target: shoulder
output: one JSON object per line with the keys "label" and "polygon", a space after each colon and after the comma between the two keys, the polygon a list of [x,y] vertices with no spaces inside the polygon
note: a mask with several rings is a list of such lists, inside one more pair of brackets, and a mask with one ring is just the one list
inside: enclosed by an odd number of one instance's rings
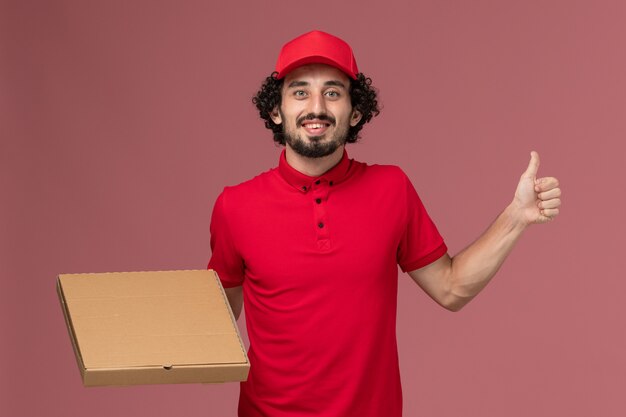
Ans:
{"label": "shoulder", "polygon": [[393,186],[406,186],[410,181],[406,174],[399,166],[393,165],[387,165],[375,164],[371,165],[360,163],[364,165],[363,169],[365,177],[380,184],[380,185]]}
{"label": "shoulder", "polygon": [[278,175],[276,167],[271,169],[241,183],[234,185],[225,186],[222,192],[217,199],[239,202],[242,200],[249,200],[258,194],[262,194],[266,192],[268,186],[270,186],[276,182]]}
{"label": "shoulder", "polygon": [[366,169],[370,171],[379,175],[383,175],[393,177],[402,178],[406,178],[406,174],[399,166],[393,165],[376,164],[368,165],[370,164],[365,164],[367,168]]}

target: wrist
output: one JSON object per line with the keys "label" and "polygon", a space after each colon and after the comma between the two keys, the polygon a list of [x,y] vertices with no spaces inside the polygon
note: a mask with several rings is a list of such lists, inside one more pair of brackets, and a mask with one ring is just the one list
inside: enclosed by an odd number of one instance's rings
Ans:
{"label": "wrist", "polygon": [[515,230],[521,232],[531,223],[526,218],[524,210],[518,206],[514,200],[506,207],[502,214],[506,223],[511,230]]}

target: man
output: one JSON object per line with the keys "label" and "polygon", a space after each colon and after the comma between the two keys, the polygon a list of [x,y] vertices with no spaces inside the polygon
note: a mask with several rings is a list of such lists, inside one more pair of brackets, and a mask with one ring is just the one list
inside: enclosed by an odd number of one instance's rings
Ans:
{"label": "man", "polygon": [[237,317],[245,304],[251,367],[248,380],[242,383],[238,415],[247,417],[318,416],[396,417],[402,414],[402,398],[395,332],[398,265],[439,304],[453,312],[462,308],[488,284],[528,224],[549,222],[558,214],[560,191],[556,178],[535,178],[540,160],[534,151],[511,203],[480,238],[453,258],[405,174],[395,166],[368,165],[348,159],[344,144],[355,141],[361,128],[379,111],[371,80],[359,72],[350,46],[340,39],[316,30],[288,42],[281,51],[276,69],[253,99],[275,140],[285,146],[277,167],[235,187],[226,187],[215,203],[211,225],[212,256],[208,266],[218,272]]}

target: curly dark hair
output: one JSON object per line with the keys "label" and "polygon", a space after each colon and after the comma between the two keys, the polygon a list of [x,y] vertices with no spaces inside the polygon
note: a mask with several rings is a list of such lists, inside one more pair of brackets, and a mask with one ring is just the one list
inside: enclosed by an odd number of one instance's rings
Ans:
{"label": "curly dark hair", "polygon": [[[363,126],[380,113],[377,97],[377,91],[372,85],[372,80],[362,73],[358,73],[356,80],[350,78],[350,86],[349,91],[352,107],[361,113],[362,117],[356,125],[349,128],[346,140],[347,143],[354,143],[360,138],[359,133]],[[285,139],[282,125],[275,124],[270,116],[272,111],[281,104],[281,93],[284,79],[276,79],[278,72],[273,72],[270,76],[266,78],[260,89],[252,99],[259,112],[260,117],[264,120],[265,127],[273,131],[273,138],[275,142],[281,145],[285,145]]]}

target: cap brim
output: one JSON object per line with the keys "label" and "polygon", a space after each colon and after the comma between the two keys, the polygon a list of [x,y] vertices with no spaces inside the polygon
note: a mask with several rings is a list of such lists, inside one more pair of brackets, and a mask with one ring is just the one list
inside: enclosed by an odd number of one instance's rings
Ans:
{"label": "cap brim", "polygon": [[316,63],[329,65],[334,67],[342,71],[348,76],[353,79],[357,79],[357,74],[352,70],[341,65],[337,62],[327,57],[319,56],[309,56],[307,57],[301,58],[291,63],[286,66],[280,71],[276,77],[278,79],[284,78],[288,73],[301,66],[309,64],[314,64]]}

